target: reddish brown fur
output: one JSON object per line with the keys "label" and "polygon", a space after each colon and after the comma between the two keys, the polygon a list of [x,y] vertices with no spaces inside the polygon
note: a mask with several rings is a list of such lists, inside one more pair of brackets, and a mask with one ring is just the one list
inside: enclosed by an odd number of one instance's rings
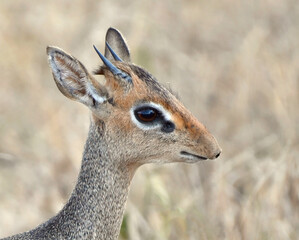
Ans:
{"label": "reddish brown fur", "polygon": [[[114,77],[110,71],[106,70],[104,74],[107,80],[106,86],[111,89],[113,89],[114,95],[114,100],[117,105],[122,109],[129,110],[137,99],[143,99],[149,102],[154,102],[159,104],[171,113],[173,119],[176,125],[176,129],[183,131],[187,131],[192,139],[196,139],[200,136],[206,134],[210,134],[207,130],[205,126],[198,121],[182,104],[174,95],[170,95],[171,99],[168,100],[173,104],[165,104],[165,100],[160,96],[154,92],[150,92],[147,86],[126,64],[119,62],[113,62],[118,68],[127,73],[132,77],[134,87],[133,88],[129,95],[124,94],[124,89],[120,86],[119,82],[114,80]],[[131,128],[129,128],[130,124],[129,123],[127,127],[128,132]]]}

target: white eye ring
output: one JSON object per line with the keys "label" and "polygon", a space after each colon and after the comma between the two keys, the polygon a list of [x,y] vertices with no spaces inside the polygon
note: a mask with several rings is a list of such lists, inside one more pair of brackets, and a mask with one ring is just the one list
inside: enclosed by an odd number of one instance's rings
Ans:
{"label": "white eye ring", "polygon": [[171,121],[171,116],[169,112],[164,109],[165,108],[160,105],[152,102],[147,102],[149,103],[143,103],[138,105],[131,108],[130,112],[131,118],[134,124],[138,127],[143,130],[147,130],[154,129],[161,127],[161,124],[158,123],[154,124],[150,124],[142,123],[138,120],[137,120],[135,115],[134,112],[137,108],[145,108],[147,107],[155,109],[162,114],[163,119],[166,121]]}

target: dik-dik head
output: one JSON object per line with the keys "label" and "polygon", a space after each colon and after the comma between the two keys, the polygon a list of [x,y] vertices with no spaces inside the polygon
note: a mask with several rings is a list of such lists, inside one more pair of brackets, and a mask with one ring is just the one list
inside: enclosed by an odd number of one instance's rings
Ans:
{"label": "dik-dik head", "polygon": [[152,75],[142,68],[131,63],[129,51],[125,41],[121,35],[116,29],[111,28],[107,30],[105,54],[104,56],[95,48],[104,64],[94,73],[105,77],[105,84],[100,84],[86,69],[78,60],[60,49],[53,47],[47,47],[48,59],[53,72],[54,79],[60,91],[67,97],[85,104],[92,112],[91,120],[93,125],[101,123],[105,125],[102,136],[108,143],[109,148],[116,152],[119,157],[119,161],[124,161],[129,164],[135,163],[139,165],[150,162],[184,162],[193,163],[201,160],[217,158],[220,154],[221,150],[216,140],[208,131],[183,105],[171,92],[161,85]]}

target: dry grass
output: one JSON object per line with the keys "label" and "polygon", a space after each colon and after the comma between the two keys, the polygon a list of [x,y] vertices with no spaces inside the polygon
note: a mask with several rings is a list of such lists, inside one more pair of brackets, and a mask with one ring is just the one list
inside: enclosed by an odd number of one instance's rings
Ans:
{"label": "dry grass", "polygon": [[125,35],[130,45],[134,62],[145,67],[164,83],[179,93],[183,102],[215,134],[223,149],[223,153],[219,160],[193,165],[143,166],[133,180],[121,239],[212,239],[272,239],[297,239],[299,235],[299,116],[298,112],[299,98],[299,4],[294,0],[258,1],[240,1],[234,0],[214,1],[179,0],[171,1],[65,1],[16,1],[2,0],[0,4],[0,67],[1,71],[0,102],[0,237],[32,228],[56,213],[67,199],[75,183],[79,169],[82,151],[88,128],[88,111],[85,107],[64,98],[57,89],[47,65],[45,50],[46,45],[57,45],[76,56],[92,71],[100,62],[92,48],[93,43],[103,49],[105,32],[109,26],[118,27]]}

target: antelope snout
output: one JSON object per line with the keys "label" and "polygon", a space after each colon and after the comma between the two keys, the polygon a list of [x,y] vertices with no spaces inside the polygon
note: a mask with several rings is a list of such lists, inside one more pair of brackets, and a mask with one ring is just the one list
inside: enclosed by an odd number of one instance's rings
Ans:
{"label": "antelope snout", "polygon": [[222,151],[221,148],[219,152],[215,157],[215,159],[219,157]]}
{"label": "antelope snout", "polygon": [[215,159],[219,157],[222,151],[222,150],[219,145],[217,141],[214,136],[209,133],[208,133],[201,137],[202,138],[198,141],[200,142],[204,145],[205,153],[206,157],[209,159]]}
{"label": "antelope snout", "polygon": [[220,155],[222,151],[219,147],[218,153],[212,157],[208,159],[210,159],[212,160],[218,158]]}

